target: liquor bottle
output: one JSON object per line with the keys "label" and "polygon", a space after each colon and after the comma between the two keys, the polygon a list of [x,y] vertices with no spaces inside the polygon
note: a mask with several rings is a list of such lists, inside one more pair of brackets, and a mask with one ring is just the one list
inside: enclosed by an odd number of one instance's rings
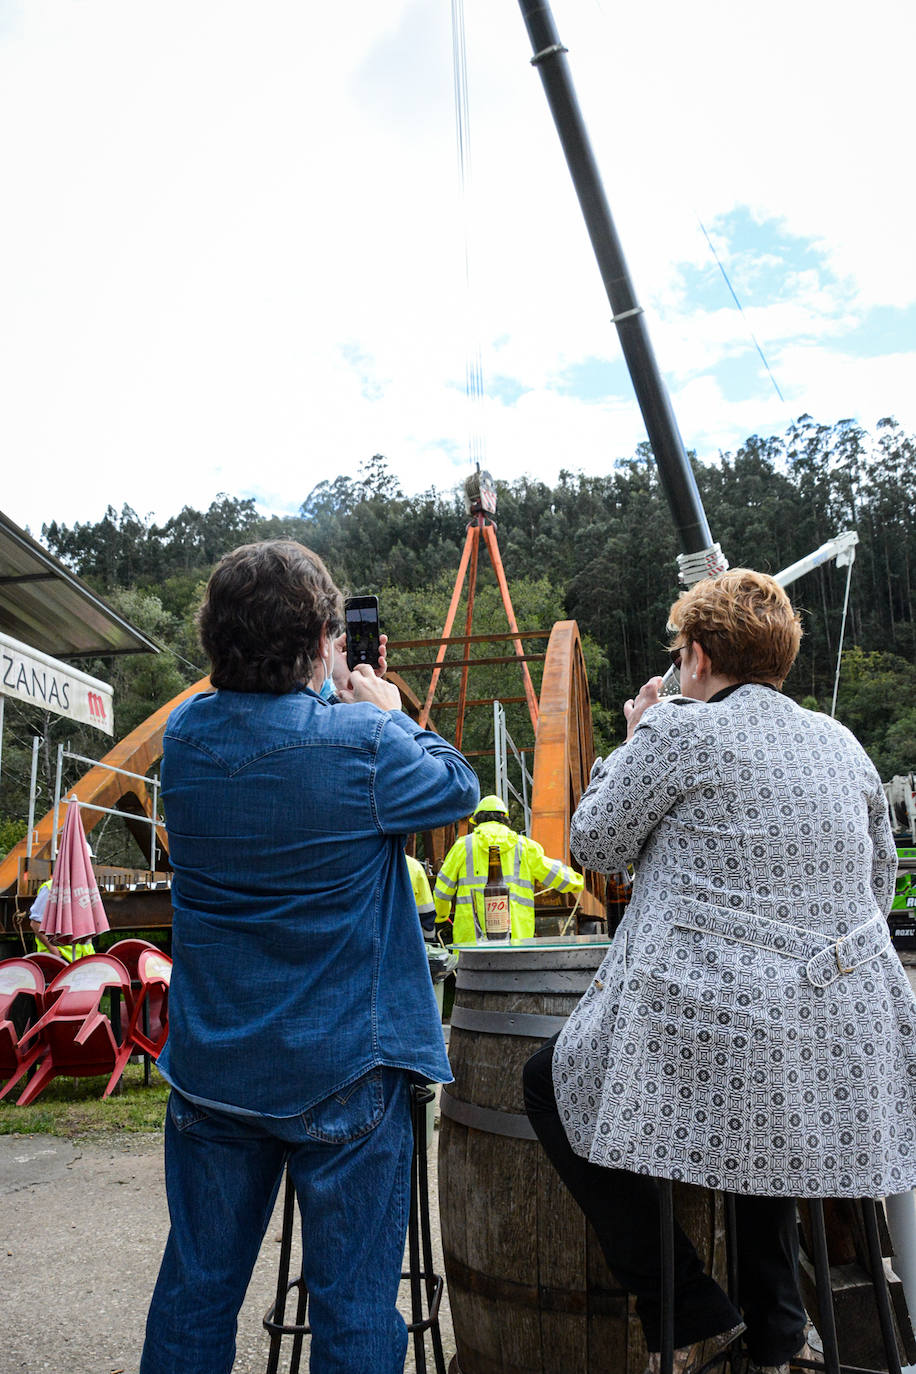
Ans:
{"label": "liquor bottle", "polygon": [[509,890],[504,880],[499,846],[489,846],[489,861],[488,876],[483,895],[485,939],[492,941],[509,940],[511,933]]}

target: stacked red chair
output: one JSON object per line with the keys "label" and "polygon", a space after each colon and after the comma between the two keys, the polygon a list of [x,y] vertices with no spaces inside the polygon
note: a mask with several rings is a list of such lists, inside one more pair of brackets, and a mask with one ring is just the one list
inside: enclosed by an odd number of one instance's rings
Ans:
{"label": "stacked red chair", "polygon": [[24,956],[25,960],[39,967],[42,971],[45,984],[49,984],[62,970],[69,966],[69,962],[59,955],[47,952],[34,952]]}
{"label": "stacked red chair", "polygon": [[41,1055],[43,1047],[40,1043],[26,1048],[22,1045],[26,1034],[25,1027],[21,1037],[12,1016],[14,1004],[22,997],[31,999],[30,1018],[34,1024],[44,1009],[45,979],[41,968],[25,958],[14,958],[0,963],[0,1081],[6,1080],[0,1098],[19,1082]]}
{"label": "stacked red chair", "polygon": [[[139,938],[129,938],[118,942],[109,948],[108,953],[119,960],[124,965],[131,977],[131,991],[127,999],[127,1016],[132,1017],[135,1002],[139,996],[142,1000],[141,1007],[145,1005],[139,1025],[146,1030],[151,1038],[158,1039],[164,1027],[167,1036],[168,975],[164,981],[156,979],[153,986],[146,989],[142,987],[139,971],[140,957],[145,953],[153,953],[165,961],[161,967],[171,971],[171,959],[150,942]],[[160,966],[151,964],[150,968]]]}
{"label": "stacked red chair", "polygon": [[17,1105],[23,1106],[33,1101],[56,1076],[82,1077],[111,1074],[117,1064],[119,1049],[108,1016],[101,1010],[100,1003],[105,992],[112,988],[125,1000],[130,993],[130,976],[120,961],[109,954],[94,954],[78,960],[56,976],[45,991],[47,1009],[37,1022],[23,1034],[20,1046],[33,1037],[39,1037],[40,1058],[35,1074],[20,1096]]}
{"label": "stacked red chair", "polygon": [[103,1098],[108,1097],[119,1080],[132,1052],[139,1050],[157,1059],[165,1045],[168,1035],[168,995],[172,965],[171,959],[156,947],[143,941],[122,941],[111,948],[112,955],[126,945],[145,945],[136,954],[134,986],[130,993],[128,1026]]}

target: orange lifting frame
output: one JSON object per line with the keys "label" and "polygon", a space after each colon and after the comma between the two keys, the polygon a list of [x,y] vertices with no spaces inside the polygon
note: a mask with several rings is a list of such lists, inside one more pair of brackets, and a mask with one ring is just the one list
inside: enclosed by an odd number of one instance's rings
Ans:
{"label": "orange lifting frame", "polygon": [[[533,729],[536,737],[538,720],[538,703],[527,664],[527,659],[518,627],[496,537],[495,526],[482,515],[477,515],[469,522],[456,580],[433,670],[429,688],[418,720],[422,729],[427,727],[442,667],[446,666],[445,657],[466,575],[469,579],[464,637],[455,636],[455,642],[467,642],[475,637],[471,636],[480,543],[482,537],[491,560],[523,678],[525,694]],[[468,671],[475,661],[465,658],[461,663],[461,679],[457,704],[457,719],[453,743],[460,750],[467,697]]]}

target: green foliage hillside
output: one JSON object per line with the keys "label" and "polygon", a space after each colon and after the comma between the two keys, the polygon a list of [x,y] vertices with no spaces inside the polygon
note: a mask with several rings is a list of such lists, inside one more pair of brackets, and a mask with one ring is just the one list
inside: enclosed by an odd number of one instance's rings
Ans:
{"label": "green foliage hillside", "polygon": [[[466,518],[459,490],[404,495],[383,456],[376,454],[355,477],[340,475],[303,493],[296,516],[262,516],[252,500],[219,493],[205,512],[187,508],[159,526],[129,508],[108,509],[99,521],[69,526],[52,521],[40,531],[46,545],[166,647],[167,653],[83,665],[114,683],[119,736],[206,670],[193,623],[204,582],[220,554],[242,542],[278,537],[299,539],[320,554],[347,591],[379,593],[384,627],[394,640],[440,634],[460,554]],[[693,464],[711,529],[731,562],[775,573],[845,529],[856,529],[861,540],[853,575],[837,713],[862,739],[884,777],[916,767],[916,441],[887,419],[871,435],[847,419],[828,427],[804,415],[780,438],[751,437],[735,452]],[[620,703],[649,676],[664,669],[665,618],[677,591],[675,532],[650,451],[644,445],[597,478],[562,469],[553,485],[524,478],[499,485],[499,543],[522,629],[548,628],[557,618],[576,618],[585,641],[599,746],[608,749],[622,736]],[[846,575],[829,563],[793,586],[791,594],[803,613],[805,639],[786,689],[798,699],[830,710]],[[42,734],[41,783],[51,789],[53,744],[60,738],[97,755],[98,736],[86,740],[76,726],[8,704],[4,815],[21,826],[32,733]],[[505,630],[505,624],[489,562],[482,559],[474,627],[479,632]],[[510,665],[474,671],[471,696],[521,695],[521,677]],[[492,737],[492,716],[483,708],[471,715],[465,746],[485,749]],[[510,729],[522,745],[532,743],[524,705],[510,708]],[[438,696],[454,700],[459,675],[451,669]],[[419,694],[424,692],[429,673],[404,673]],[[429,661],[431,650],[404,652],[402,662]],[[496,643],[478,651],[493,657],[507,650]],[[449,731],[455,713],[442,712],[440,727]]]}

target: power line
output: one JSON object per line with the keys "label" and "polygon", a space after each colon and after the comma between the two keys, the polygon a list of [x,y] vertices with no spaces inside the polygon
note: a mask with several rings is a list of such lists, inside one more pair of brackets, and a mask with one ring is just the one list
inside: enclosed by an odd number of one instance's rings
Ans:
{"label": "power line", "polygon": [[452,51],[456,146],[459,176],[459,190],[463,224],[465,282],[467,314],[465,375],[465,386],[468,403],[468,441],[469,457],[472,464],[484,465],[483,410],[484,388],[479,330],[475,326],[473,298],[470,243],[471,235],[471,153],[466,38],[463,0],[451,0]]}
{"label": "power line", "polygon": [[758,353],[766,371],[781,402],[785,405],[785,399],[773,374],[760,344],[752,331],[740,301],[734,289],[723,264],[701,219],[697,215],[697,220],[723,278],[748,330],[749,335]]}

